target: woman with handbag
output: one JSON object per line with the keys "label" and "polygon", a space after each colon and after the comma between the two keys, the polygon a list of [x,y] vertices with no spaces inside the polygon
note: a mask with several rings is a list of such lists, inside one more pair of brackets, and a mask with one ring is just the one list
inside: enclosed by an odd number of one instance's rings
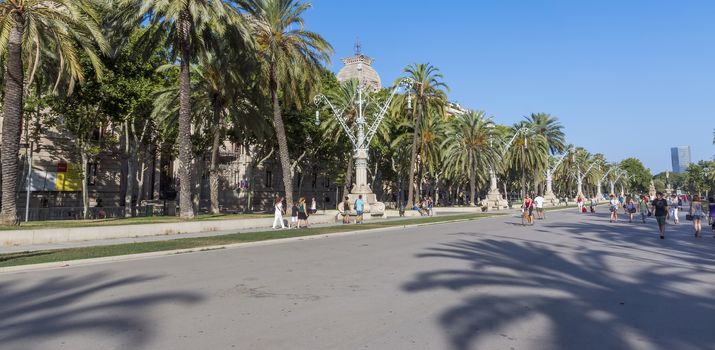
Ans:
{"label": "woman with handbag", "polygon": [[616,197],[612,194],[611,193],[610,198],[611,198],[609,203],[610,207],[609,209],[610,211],[610,222],[617,222],[618,220],[618,215],[617,211],[619,206],[619,200],[615,198]]}
{"label": "woman with handbag", "polygon": [[634,216],[637,211],[635,203],[632,197],[628,197],[626,206],[626,210],[628,214],[629,219],[629,223],[633,223]]}
{"label": "woman with handbag", "polygon": [[644,194],[639,200],[639,208],[642,220],[642,224],[646,222],[646,217],[650,214],[648,206],[648,199]]}
{"label": "woman with handbag", "polygon": [[703,206],[700,199],[699,195],[694,195],[691,201],[690,205],[689,214],[691,217],[693,222],[693,226],[695,233],[695,237],[700,238],[701,236],[700,231],[701,233],[701,221],[705,216],[703,210]]}

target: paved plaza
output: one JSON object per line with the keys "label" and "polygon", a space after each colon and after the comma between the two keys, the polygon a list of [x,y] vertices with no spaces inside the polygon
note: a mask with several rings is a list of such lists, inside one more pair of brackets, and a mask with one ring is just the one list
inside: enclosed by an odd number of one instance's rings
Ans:
{"label": "paved plaza", "polygon": [[548,213],[547,221],[537,221],[533,227],[521,227],[519,217],[498,217],[467,222],[392,229],[315,239],[50,270],[0,274],[0,348],[5,349],[670,349],[715,349],[715,241],[708,230],[704,238],[695,239],[687,221],[667,226],[667,239],[659,241],[655,222],[610,224],[604,208],[599,214],[578,214],[573,210]]}

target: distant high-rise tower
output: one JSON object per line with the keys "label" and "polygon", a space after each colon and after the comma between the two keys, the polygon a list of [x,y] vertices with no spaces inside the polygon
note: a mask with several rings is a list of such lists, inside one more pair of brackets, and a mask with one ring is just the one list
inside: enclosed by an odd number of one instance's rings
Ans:
{"label": "distant high-rise tower", "polygon": [[672,169],[674,173],[684,173],[687,169],[691,162],[691,154],[689,146],[681,146],[677,147],[672,147],[671,151]]}

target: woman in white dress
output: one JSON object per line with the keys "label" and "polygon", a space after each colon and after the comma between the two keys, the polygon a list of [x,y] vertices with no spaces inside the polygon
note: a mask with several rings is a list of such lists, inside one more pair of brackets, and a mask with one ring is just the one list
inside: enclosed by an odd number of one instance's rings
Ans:
{"label": "woman in white dress", "polygon": [[678,214],[679,214],[678,199],[676,195],[672,194],[669,201],[670,215],[673,220],[674,225],[679,223],[679,219]]}
{"label": "woman in white dress", "polygon": [[[274,208],[274,221],[272,226],[275,230],[276,229],[280,228],[285,229],[286,227],[283,221],[283,200],[281,197],[277,197],[275,201]],[[278,223],[280,223],[280,227],[276,227]]]}

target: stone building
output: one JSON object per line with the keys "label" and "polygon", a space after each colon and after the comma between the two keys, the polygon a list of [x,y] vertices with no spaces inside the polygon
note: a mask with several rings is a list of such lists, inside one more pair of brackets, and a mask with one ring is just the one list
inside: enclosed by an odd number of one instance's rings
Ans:
{"label": "stone building", "polygon": [[355,55],[341,59],[344,65],[340,70],[336,76],[338,81],[342,82],[350,80],[358,80],[373,91],[377,91],[381,89],[382,85],[380,77],[376,70],[372,67],[373,59],[361,53],[361,45],[358,41],[355,46]]}
{"label": "stone building", "polygon": [[[82,164],[74,136],[57,128],[45,129],[34,142],[28,143],[26,133],[22,138],[23,145],[20,156],[20,179],[17,194],[19,216],[24,219],[28,185],[30,190],[29,213],[30,220],[64,219],[79,218],[82,214],[82,176],[87,177],[89,204],[93,217],[97,216],[100,209],[110,217],[123,216],[127,183],[127,160],[122,151],[121,134],[110,125],[93,133],[91,141],[99,145],[100,152],[89,159],[86,175],[82,171]],[[277,151],[265,151],[261,153],[257,145],[239,145],[226,140],[221,147],[219,160],[220,178],[219,202],[222,212],[271,211],[274,196],[284,194],[280,164],[277,160]],[[178,183],[177,179],[178,163],[170,145],[161,145],[142,149],[143,159],[138,165],[138,174],[132,200],[136,207],[137,215],[147,215],[147,206],[151,204],[154,215],[173,214],[177,198]],[[316,197],[319,208],[332,209],[340,189],[333,180],[321,175],[319,169],[307,169],[296,172],[294,182],[294,196]],[[200,212],[208,212],[210,207],[208,170],[211,156],[207,153],[195,159],[194,176],[197,181],[194,192],[199,194],[195,200]],[[28,163],[31,159],[31,173]]]}

